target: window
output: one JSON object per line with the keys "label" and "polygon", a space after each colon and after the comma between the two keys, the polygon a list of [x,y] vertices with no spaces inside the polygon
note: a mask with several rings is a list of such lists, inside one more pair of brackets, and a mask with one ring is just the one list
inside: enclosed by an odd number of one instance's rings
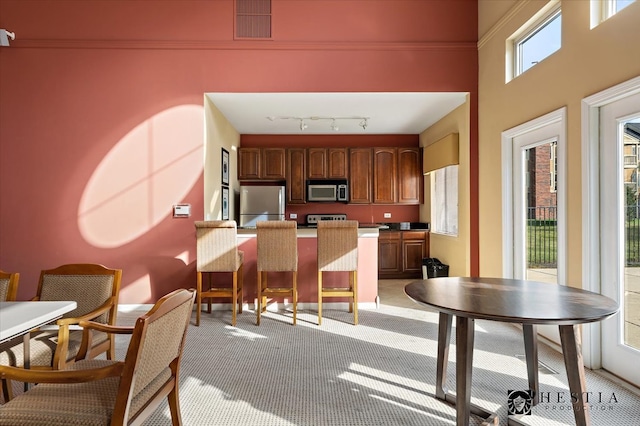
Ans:
{"label": "window", "polygon": [[592,30],[596,26],[614,15],[634,2],[636,0],[600,0],[591,2],[591,26]]}
{"label": "window", "polygon": [[458,165],[451,165],[431,172],[431,231],[435,233],[454,235],[458,235]]}
{"label": "window", "polygon": [[561,13],[560,4],[558,3],[546,14],[529,26],[526,26],[519,31],[521,35],[514,39],[514,50],[515,54],[514,75],[518,76],[540,62],[561,48]]}

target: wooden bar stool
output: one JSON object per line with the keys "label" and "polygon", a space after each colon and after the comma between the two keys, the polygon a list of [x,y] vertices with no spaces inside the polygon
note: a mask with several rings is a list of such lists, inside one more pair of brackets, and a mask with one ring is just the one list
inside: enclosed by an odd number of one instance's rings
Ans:
{"label": "wooden bar stool", "polygon": [[[318,246],[317,250],[318,268],[318,325],[321,325],[322,315],[322,303],[324,298],[347,297],[351,298],[349,305],[349,312],[354,312],[354,325],[358,325],[357,291],[358,247],[358,222],[350,219],[345,221],[319,221],[317,227],[317,238]],[[330,271],[349,271],[349,287],[324,287],[323,282],[323,272]]]}
{"label": "wooden bar stool", "polygon": [[[243,295],[243,281],[242,277],[243,255],[242,251],[237,250],[237,226],[235,221],[222,220],[218,221],[195,221],[197,244],[197,269],[196,323],[198,327],[200,322],[202,298],[208,298],[208,313],[211,313],[211,298],[217,297],[232,298],[232,325],[236,326],[236,312],[242,313]],[[208,290],[202,290],[202,274],[216,272],[232,272],[232,287],[211,287],[211,280]]]}
{"label": "wooden bar stool", "polygon": [[[266,310],[267,298],[275,296],[282,297],[288,296],[292,298],[293,310],[293,325],[296,325],[297,315],[297,271],[298,265],[297,242],[297,225],[295,221],[261,221],[256,223],[257,233],[257,325],[260,325],[261,313]],[[269,287],[267,277],[267,272],[292,272],[292,287]]]}

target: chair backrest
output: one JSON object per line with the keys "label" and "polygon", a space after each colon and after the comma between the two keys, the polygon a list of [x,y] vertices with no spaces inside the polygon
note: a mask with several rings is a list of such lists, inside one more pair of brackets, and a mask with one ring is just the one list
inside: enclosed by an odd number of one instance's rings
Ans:
{"label": "chair backrest", "polygon": [[113,416],[131,421],[151,404],[160,402],[155,397],[158,392],[168,393],[164,386],[172,382],[172,386],[178,386],[179,368],[195,296],[195,291],[191,290],[179,289],[162,297],[149,312],[137,319],[125,359],[125,365],[119,387]]}
{"label": "chair backrest", "polygon": [[73,318],[82,316],[96,309],[111,300],[112,305],[110,310],[93,321],[104,323],[115,324],[122,271],[118,269],[110,269],[98,264],[66,264],[53,269],[41,271],[38,289],[36,298],[43,301],[68,300],[76,301],[77,305],[76,309],[64,315],[63,318]]}
{"label": "chair backrest", "polygon": [[14,301],[16,297],[17,293],[17,289],[19,280],[19,273],[10,273],[0,270],[0,301]]}
{"label": "chair backrest", "polygon": [[297,223],[294,221],[260,221],[256,223],[257,233],[257,271],[297,271],[298,264],[297,247]]}
{"label": "chair backrest", "polygon": [[358,269],[358,221],[352,220],[344,221],[319,221],[317,225],[317,242],[318,246],[317,250],[318,270],[323,271],[353,271]]}
{"label": "chair backrest", "polygon": [[237,226],[235,221],[225,220],[219,221],[195,221],[197,245],[197,271],[204,272],[223,272],[236,271],[240,266],[241,260],[238,254],[237,245]]}

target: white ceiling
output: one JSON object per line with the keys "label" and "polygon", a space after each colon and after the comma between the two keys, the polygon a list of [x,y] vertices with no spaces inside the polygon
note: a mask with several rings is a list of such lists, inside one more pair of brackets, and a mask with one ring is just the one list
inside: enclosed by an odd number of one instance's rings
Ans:
{"label": "white ceiling", "polygon": [[[397,93],[383,92],[375,93],[353,92],[329,93],[208,93],[207,96],[240,134],[419,134],[466,101],[466,93],[440,92],[409,92]],[[332,131],[331,120],[308,119],[303,122],[309,127],[300,131],[300,121],[296,119],[279,119],[271,120],[267,117],[335,117],[339,131]],[[366,130],[359,126],[361,119],[342,120],[338,117],[368,117]]]}

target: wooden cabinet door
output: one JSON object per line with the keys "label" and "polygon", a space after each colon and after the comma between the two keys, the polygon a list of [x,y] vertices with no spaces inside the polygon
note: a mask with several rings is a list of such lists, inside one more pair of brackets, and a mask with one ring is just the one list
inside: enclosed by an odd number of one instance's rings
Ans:
{"label": "wooden cabinet door", "polygon": [[401,204],[419,204],[423,202],[423,189],[424,177],[422,173],[420,148],[398,148],[398,169],[397,192],[398,197],[397,202]]}
{"label": "wooden cabinet door", "polygon": [[287,177],[286,181],[287,193],[287,202],[290,204],[302,204],[306,202],[306,198],[305,194],[306,190],[306,173],[305,169],[306,157],[306,150],[303,148],[289,148],[287,151]]}
{"label": "wooden cabinet door", "polygon": [[308,179],[322,179],[327,177],[327,150],[324,148],[308,148]]}
{"label": "wooden cabinet door", "polygon": [[349,165],[350,175],[349,180],[350,204],[371,204],[372,158],[372,150],[369,148],[351,148],[349,151]]}
{"label": "wooden cabinet door", "polygon": [[403,273],[417,276],[422,274],[422,258],[427,257],[426,242],[426,232],[409,231],[403,233],[402,242],[402,259],[403,263],[402,267]]}
{"label": "wooden cabinet door", "polygon": [[373,153],[374,158],[373,163],[373,173],[374,177],[373,188],[373,203],[386,204],[395,204],[397,199],[396,190],[397,185],[396,181],[397,177],[397,148],[374,148]]}
{"label": "wooden cabinet door", "polygon": [[378,270],[380,275],[397,275],[401,273],[402,266],[401,255],[402,250],[401,241],[401,236],[400,232],[386,231],[380,233],[379,237],[378,258]]}
{"label": "wooden cabinet door", "polygon": [[261,165],[260,156],[260,148],[238,148],[238,180],[255,180],[260,178],[260,169]]}
{"label": "wooden cabinet door", "polygon": [[329,148],[327,151],[327,168],[327,177],[331,179],[348,179],[348,167],[349,163],[348,158],[348,152],[347,148]]}
{"label": "wooden cabinet door", "polygon": [[268,180],[284,180],[286,177],[286,157],[284,148],[262,148],[261,154],[262,158],[262,171],[261,178]]}

